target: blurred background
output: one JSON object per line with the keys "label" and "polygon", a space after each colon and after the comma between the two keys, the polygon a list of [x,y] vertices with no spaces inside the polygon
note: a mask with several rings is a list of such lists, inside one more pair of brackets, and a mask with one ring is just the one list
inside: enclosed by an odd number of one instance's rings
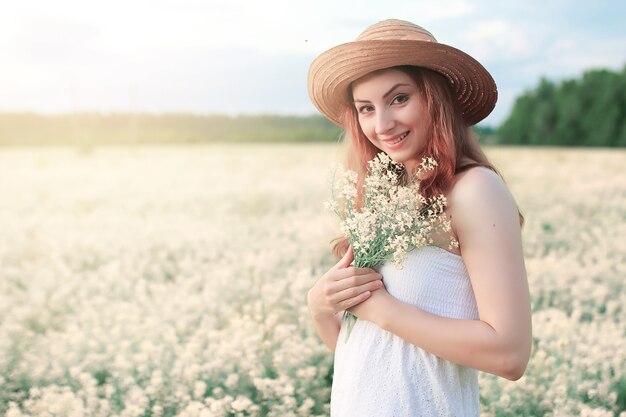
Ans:
{"label": "blurred background", "polygon": [[0,415],[11,417],[153,417],[276,417],[327,416],[334,359],[315,333],[306,307],[306,292],[334,262],[328,243],[339,234],[338,220],[321,206],[330,196],[330,165],[342,160],[341,131],[316,113],[305,91],[308,66],[317,54],[339,43],[352,41],[366,26],[391,17],[421,24],[439,40],[473,55],[494,75],[500,99],[493,113],[475,128],[488,155],[504,176],[525,218],[523,240],[533,308],[533,353],[525,376],[515,383],[480,372],[481,415],[489,417],[626,416],[626,169],[626,1],[391,0],[387,1],[196,0],[22,1],[2,2],[0,18]]}
{"label": "blurred background", "polygon": [[452,45],[474,56],[493,74],[499,89],[499,100],[494,112],[477,127],[486,143],[560,145],[621,146],[626,145],[625,100],[626,29],[623,23],[626,4],[618,0],[503,3],[496,0],[427,2],[415,1],[306,2],[279,0],[256,2],[247,0],[119,1],[99,2],[62,0],[56,3],[28,0],[4,4],[0,19],[0,145],[77,143],[86,146],[108,143],[150,143],[276,141],[335,141],[339,131],[318,116],[306,93],[307,67],[316,55],[339,43],[352,41],[365,27],[385,18],[402,18],[426,27],[440,42]]}

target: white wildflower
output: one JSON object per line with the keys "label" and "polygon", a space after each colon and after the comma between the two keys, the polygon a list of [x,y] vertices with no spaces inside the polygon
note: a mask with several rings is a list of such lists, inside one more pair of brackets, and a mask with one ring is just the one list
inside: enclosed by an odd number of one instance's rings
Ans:
{"label": "white wildflower", "polygon": [[239,381],[239,375],[235,373],[231,373],[226,379],[224,383],[224,384],[227,388],[231,388],[231,389],[235,387]]}
{"label": "white wildflower", "polygon": [[232,409],[237,412],[241,412],[245,411],[250,408],[253,404],[253,403],[248,397],[241,395],[240,395],[236,397],[236,398],[231,404]]}
{"label": "white wildflower", "polygon": [[[364,179],[362,192],[360,197],[356,185],[358,178],[353,171],[344,171],[339,182],[333,185],[333,196],[339,195],[343,200],[343,205],[334,199],[326,206],[335,209],[343,206],[343,210],[335,210],[341,218],[340,229],[348,238],[353,248],[355,259],[354,264],[358,267],[374,267],[386,261],[392,261],[397,268],[401,268],[408,252],[426,245],[434,244],[433,234],[448,227],[444,213],[446,201],[442,195],[427,199],[419,193],[420,184],[419,180],[424,172],[433,170],[438,165],[433,158],[424,158],[409,184],[400,184],[398,173],[405,168],[394,162],[384,153],[380,153],[368,163],[369,173]],[[357,199],[362,198],[360,205]],[[351,314],[345,313],[344,318]]]}
{"label": "white wildflower", "polygon": [[198,399],[202,399],[204,396],[207,388],[207,384],[203,381],[196,381],[195,385],[194,386],[194,398]]}

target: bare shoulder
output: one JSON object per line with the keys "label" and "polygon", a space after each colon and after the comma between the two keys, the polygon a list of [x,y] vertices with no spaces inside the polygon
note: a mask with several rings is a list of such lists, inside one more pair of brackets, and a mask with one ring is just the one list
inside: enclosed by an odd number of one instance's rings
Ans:
{"label": "bare shoulder", "polygon": [[461,227],[472,226],[477,227],[484,226],[488,223],[495,225],[495,221],[501,222],[508,221],[518,222],[518,210],[514,198],[503,180],[496,172],[484,167],[474,167],[458,175],[452,187],[447,196],[448,204],[448,212],[452,220],[453,227]]}

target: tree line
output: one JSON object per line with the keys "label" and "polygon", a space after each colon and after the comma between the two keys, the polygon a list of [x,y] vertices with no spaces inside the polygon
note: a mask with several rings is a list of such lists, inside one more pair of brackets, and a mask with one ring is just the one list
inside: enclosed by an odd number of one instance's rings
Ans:
{"label": "tree line", "polygon": [[[184,143],[236,143],[267,142],[339,142],[342,137],[342,130],[320,115],[301,116],[263,115],[230,116],[222,115],[165,114],[156,115],[121,113],[106,114],[84,113],[53,115],[44,115],[32,113],[0,113],[0,146],[74,145],[88,148],[107,144],[118,145]],[[489,143],[494,143],[494,128],[488,127],[475,127],[475,132]]]}
{"label": "tree line", "polygon": [[524,145],[579,146],[592,146],[621,147],[626,146],[626,65],[620,72],[603,69],[586,71],[580,79],[570,79],[555,83],[543,77],[537,87],[518,97],[509,116],[495,132],[498,143]]}
{"label": "tree line", "polygon": [[[225,143],[262,142],[339,142],[342,130],[319,115],[303,116],[269,115],[243,115],[239,116],[184,114],[78,113],[58,115],[45,115],[30,113],[0,113],[0,145],[74,145],[87,148],[107,144]],[[626,146],[626,67],[620,72],[603,69],[586,71],[580,79],[569,79],[557,83],[543,78],[536,87],[518,97],[508,118],[499,127],[479,126],[474,128],[483,144],[547,145],[558,146]]]}
{"label": "tree line", "polygon": [[43,115],[31,113],[0,113],[0,145],[74,145],[85,147],[107,144],[130,144],[203,143],[278,142],[304,142],[339,141],[341,130],[320,116],[245,115],[239,116],[183,114],[145,114],[115,113],[111,114],[83,113],[56,115]]}

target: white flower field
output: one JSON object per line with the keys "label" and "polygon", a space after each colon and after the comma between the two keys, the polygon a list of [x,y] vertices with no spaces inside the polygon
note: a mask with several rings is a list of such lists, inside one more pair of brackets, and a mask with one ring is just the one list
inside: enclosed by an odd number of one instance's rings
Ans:
{"label": "white flower field", "polygon": [[[186,416],[327,416],[333,358],[314,331],[305,303],[307,289],[334,262],[327,243],[338,233],[338,220],[321,206],[329,197],[329,167],[340,155],[336,145],[244,145],[124,147],[103,147],[86,154],[71,148],[3,148],[0,155],[0,416],[69,416]],[[524,241],[533,308],[534,349],[525,377],[515,383],[480,373],[481,402],[484,416],[626,416],[626,150],[488,148],[489,155],[505,176],[525,217]]]}

